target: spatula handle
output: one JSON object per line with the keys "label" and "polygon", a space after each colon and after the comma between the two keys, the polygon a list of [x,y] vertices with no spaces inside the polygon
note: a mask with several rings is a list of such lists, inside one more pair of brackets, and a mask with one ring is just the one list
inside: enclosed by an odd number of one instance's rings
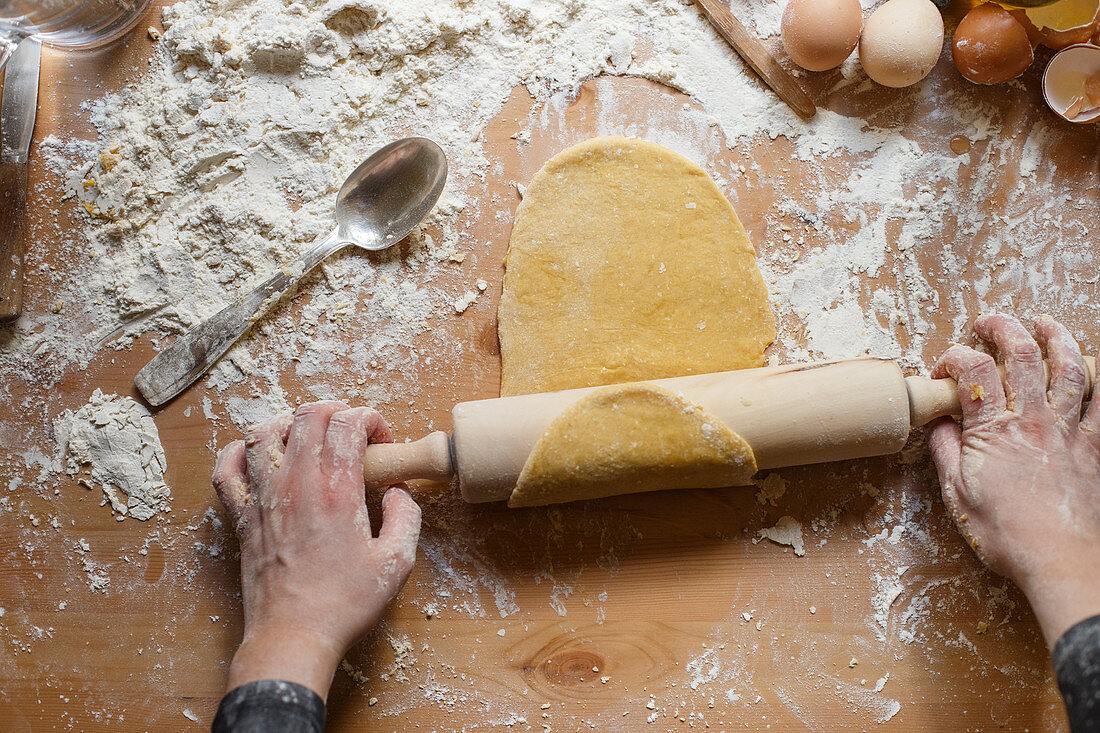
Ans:
{"label": "spatula handle", "polygon": [[696,4],[734,51],[743,58],[783,101],[802,117],[808,119],[816,115],[816,106],[790,73],[783,69],[766,47],[739,22],[730,11],[728,3],[720,0],[695,0]]}
{"label": "spatula handle", "polygon": [[21,316],[22,306],[26,226],[27,180],[27,165],[20,163],[0,163],[0,321],[12,320]]}

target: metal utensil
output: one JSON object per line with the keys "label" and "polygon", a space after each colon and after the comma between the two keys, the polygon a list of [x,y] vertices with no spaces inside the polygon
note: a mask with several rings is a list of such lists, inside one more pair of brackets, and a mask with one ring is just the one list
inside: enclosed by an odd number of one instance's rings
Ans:
{"label": "metal utensil", "polygon": [[135,376],[135,385],[151,405],[158,406],[175,397],[209,369],[239,338],[293,286],[325,258],[349,246],[356,246],[366,250],[382,250],[402,240],[431,210],[441,194],[447,175],[447,161],[443,150],[431,140],[413,137],[396,141],[378,150],[355,169],[342,186],[337,197],[335,215],[338,226],[332,233],[236,303],[227,307],[183,335],[155,357]]}
{"label": "metal utensil", "polygon": [[10,59],[4,73],[3,98],[0,104],[0,321],[18,318],[22,309],[23,274],[26,228],[27,176],[29,153],[37,107],[41,46],[37,40],[28,39],[21,42]]}

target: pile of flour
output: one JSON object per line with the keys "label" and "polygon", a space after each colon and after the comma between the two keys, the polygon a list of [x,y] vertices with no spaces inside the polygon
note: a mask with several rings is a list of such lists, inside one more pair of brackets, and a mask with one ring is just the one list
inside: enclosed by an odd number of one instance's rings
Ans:
{"label": "pile of flour", "polygon": [[67,474],[76,476],[83,468],[89,468],[91,480],[101,488],[120,521],[128,516],[145,521],[168,508],[170,489],[165,483],[166,458],[155,423],[147,410],[130,398],[105,394],[98,388],[87,403],[75,411],[67,411],[57,419],[54,427],[58,445],[57,459],[63,462]]}

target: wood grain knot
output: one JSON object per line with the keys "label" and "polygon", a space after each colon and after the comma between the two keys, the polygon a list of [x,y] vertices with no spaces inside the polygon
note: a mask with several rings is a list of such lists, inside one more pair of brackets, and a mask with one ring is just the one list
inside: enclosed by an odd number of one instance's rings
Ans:
{"label": "wood grain knot", "polygon": [[604,661],[599,655],[586,651],[567,649],[542,662],[538,667],[538,673],[543,676],[546,681],[555,686],[574,686],[587,684],[598,681],[600,670],[604,668]]}
{"label": "wood grain knot", "polygon": [[641,621],[625,621],[586,625],[563,633],[558,624],[549,625],[525,638],[509,650],[508,662],[519,676],[524,686],[541,699],[584,701],[621,699],[624,690],[636,685],[653,684],[665,678],[671,670],[681,670],[672,648],[688,642],[697,648],[700,640],[665,624]]}

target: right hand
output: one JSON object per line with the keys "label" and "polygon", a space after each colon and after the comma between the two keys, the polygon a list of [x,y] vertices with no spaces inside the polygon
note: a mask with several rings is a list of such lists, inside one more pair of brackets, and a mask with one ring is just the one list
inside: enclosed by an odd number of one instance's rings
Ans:
{"label": "right hand", "polygon": [[[1087,373],[1079,346],[1066,328],[1048,317],[1034,324],[1038,343],[1015,317],[996,314],[977,318],[975,332],[996,348],[1005,365],[1003,385],[994,357],[957,344],[948,349],[933,368],[932,378],[952,377],[958,381],[963,414],[961,427],[952,418],[942,418],[927,427],[930,449],[938,471],[945,504],[968,543],[989,567],[1015,581],[1028,597],[1050,647],[1071,625],[1100,612],[1100,399],[1082,415]],[[1048,388],[1041,345],[1045,348],[1051,367]]]}

